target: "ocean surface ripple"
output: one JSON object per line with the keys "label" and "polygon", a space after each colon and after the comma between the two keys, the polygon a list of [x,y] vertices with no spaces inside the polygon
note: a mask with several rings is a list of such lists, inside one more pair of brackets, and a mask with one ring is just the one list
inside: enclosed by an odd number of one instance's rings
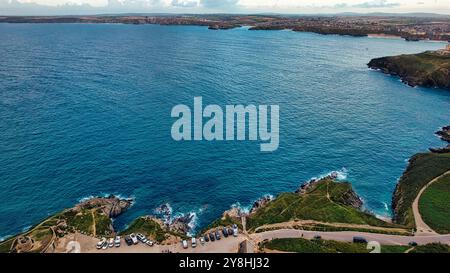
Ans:
{"label": "ocean surface ripple", "polygon": [[[345,170],[345,177],[366,202],[366,207],[380,215],[390,215],[391,194],[411,155],[443,143],[432,134],[441,126],[448,125],[450,114],[450,93],[442,90],[407,87],[396,78],[366,68],[371,58],[404,53],[414,53],[443,47],[443,43],[407,42],[396,39],[377,39],[318,35],[285,31],[249,31],[242,29],[211,31],[204,27],[187,26],[60,24],[0,24],[0,237],[14,234],[46,217],[72,205],[82,198],[90,195],[118,194],[135,197],[135,205],[113,223],[120,229],[137,216],[152,213],[157,206],[168,202],[176,213],[196,213],[197,226],[201,226],[220,216],[222,211],[237,203],[247,206],[262,195],[294,190],[302,182],[335,170]],[[173,120],[170,116],[171,107],[180,103],[192,105],[194,96],[202,96],[204,104],[278,104],[280,108],[280,148],[274,153],[261,153],[257,142],[176,142],[171,139],[170,130]]]}

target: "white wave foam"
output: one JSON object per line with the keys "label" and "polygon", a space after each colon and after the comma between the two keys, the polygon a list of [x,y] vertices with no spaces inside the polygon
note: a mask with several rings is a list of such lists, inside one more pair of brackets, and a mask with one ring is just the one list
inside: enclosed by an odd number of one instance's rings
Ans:
{"label": "white wave foam", "polygon": [[335,176],[336,178],[336,180],[341,181],[346,180],[348,176],[348,170],[344,167],[339,170],[332,171],[325,173],[322,174],[317,177],[313,177],[309,180],[319,180],[329,176]]}
{"label": "white wave foam", "polygon": [[131,206],[132,205],[135,203],[135,199],[134,196],[127,196],[120,194],[114,194],[101,192],[100,194],[95,196],[93,195],[86,196],[81,198],[77,200],[79,203],[87,201],[91,199],[100,197],[101,198],[106,198],[110,196],[114,196],[120,199],[128,200],[132,200]]}

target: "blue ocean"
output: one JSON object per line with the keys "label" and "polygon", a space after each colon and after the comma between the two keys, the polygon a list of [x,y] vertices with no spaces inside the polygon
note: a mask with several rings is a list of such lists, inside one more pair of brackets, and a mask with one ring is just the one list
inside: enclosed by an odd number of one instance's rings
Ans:
{"label": "blue ocean", "polygon": [[[371,58],[443,48],[444,43],[428,42],[409,42],[399,39],[361,38],[286,31],[249,31],[245,28],[212,32],[205,27],[183,26],[85,24],[0,24],[0,237],[15,234],[86,197],[111,194],[135,198],[134,207],[113,221],[117,229],[123,228],[139,215],[152,214],[157,206],[169,203],[175,214],[196,213],[195,228],[200,228],[219,216],[232,205],[248,206],[262,195],[294,190],[304,181],[335,171],[352,183],[357,193],[364,199],[366,208],[379,215],[389,216],[392,192],[407,163],[409,157],[430,147],[444,145],[433,133],[450,122],[450,92],[438,89],[412,88],[402,83],[396,78],[368,69],[366,65]],[[192,105],[194,96],[203,96],[203,104],[280,105],[280,148],[273,153],[261,153],[258,141],[189,141],[175,142],[170,135],[174,120],[170,115],[172,107],[178,104]]]}

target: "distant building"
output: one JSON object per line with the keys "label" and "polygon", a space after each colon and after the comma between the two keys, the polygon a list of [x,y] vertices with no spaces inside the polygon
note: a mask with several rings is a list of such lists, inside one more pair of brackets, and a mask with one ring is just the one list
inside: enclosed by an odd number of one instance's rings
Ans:
{"label": "distant building", "polygon": [[446,45],[446,51],[450,51],[450,43]]}

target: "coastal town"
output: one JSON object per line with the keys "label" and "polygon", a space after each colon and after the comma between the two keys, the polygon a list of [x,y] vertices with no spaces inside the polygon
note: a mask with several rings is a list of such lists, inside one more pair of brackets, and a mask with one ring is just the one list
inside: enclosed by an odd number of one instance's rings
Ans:
{"label": "coastal town", "polygon": [[277,30],[288,29],[301,32],[313,32],[323,34],[330,34],[359,36],[380,35],[400,37],[409,41],[429,40],[450,41],[450,19],[446,16],[403,16],[381,15],[374,16],[354,15],[350,16],[340,15],[329,16],[261,15],[241,15],[213,14],[197,15],[122,15],[64,16],[0,16],[0,23],[109,23],[132,24],[138,25],[145,24],[174,25],[195,25],[207,27],[212,30],[229,29],[246,26],[251,30]]}

